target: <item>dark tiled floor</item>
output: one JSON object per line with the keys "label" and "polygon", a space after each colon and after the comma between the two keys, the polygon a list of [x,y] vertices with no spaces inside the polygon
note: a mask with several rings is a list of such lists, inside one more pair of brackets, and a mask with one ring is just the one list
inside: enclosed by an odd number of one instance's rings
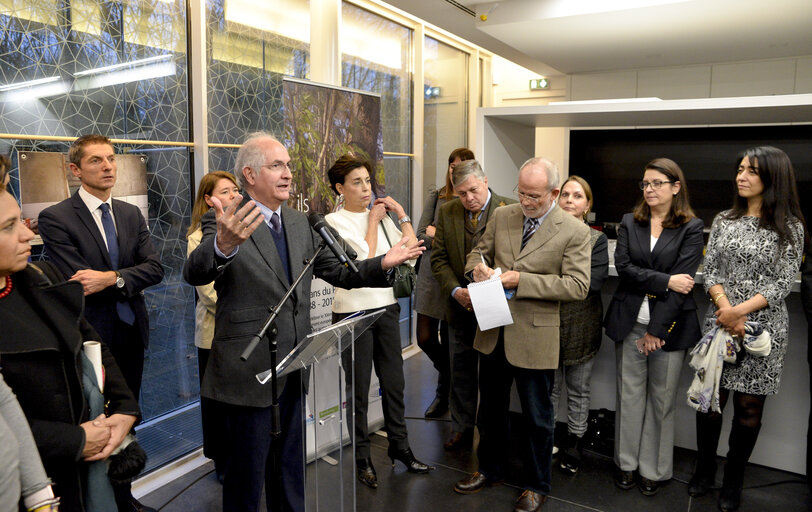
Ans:
{"label": "dark tiled floor", "polygon": [[[423,411],[433,395],[434,372],[428,360],[422,354],[406,361],[405,368],[407,380],[406,411],[411,445],[417,457],[437,467],[428,475],[410,475],[400,463],[393,470],[386,455],[386,438],[372,435],[372,456],[379,478],[379,489],[373,490],[359,485],[357,489],[357,511],[411,512],[444,511],[488,512],[510,511],[522,488],[509,485],[484,490],[477,495],[463,496],[453,493],[453,483],[477,468],[476,456],[469,453],[448,453],[443,450],[442,442],[450,431],[450,423],[446,421],[427,421],[422,418]],[[552,498],[544,507],[544,511],[641,511],[686,512],[715,511],[717,492],[696,500],[687,496],[685,482],[691,477],[693,452],[677,448],[675,454],[674,479],[654,497],[645,497],[635,489],[624,491],[615,488],[612,481],[612,460],[591,452],[586,453],[583,468],[576,476],[568,476],[554,469]],[[812,500],[804,477],[798,475],[751,465],[747,470],[741,512],[770,511],[790,512],[812,510]],[[142,498],[142,502],[167,512],[203,512],[220,510],[221,488],[209,463]],[[334,483],[338,469],[318,461],[319,480],[327,485]],[[321,494],[320,509],[337,510],[327,501],[336,497]],[[521,481],[521,465],[517,462],[512,469],[510,481]],[[517,442],[511,446],[512,459],[519,460],[521,448]],[[313,496],[309,493],[309,510],[315,510]],[[308,479],[314,474],[314,464],[308,464]],[[345,457],[351,456],[345,448]]]}

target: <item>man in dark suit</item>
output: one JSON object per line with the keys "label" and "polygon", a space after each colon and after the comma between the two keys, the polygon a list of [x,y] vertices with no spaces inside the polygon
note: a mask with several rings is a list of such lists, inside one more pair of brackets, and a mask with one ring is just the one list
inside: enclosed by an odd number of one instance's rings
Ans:
{"label": "man in dark suit", "polygon": [[442,206],[438,218],[431,261],[432,270],[444,296],[448,297],[447,307],[452,375],[451,379],[450,406],[452,422],[452,434],[445,444],[445,448],[450,450],[471,447],[476,414],[478,385],[478,353],[472,348],[476,327],[476,319],[472,311],[464,270],[466,257],[484,232],[487,223],[494,209],[516,201],[497,195],[488,188],[486,175],[477,160],[467,160],[457,165],[452,172],[452,184],[459,197]]}
{"label": "man in dark suit", "polygon": [[480,440],[478,449],[479,471],[455,484],[456,493],[470,494],[500,482],[505,476],[510,435],[508,417],[511,385],[515,381],[528,434],[529,447],[525,450],[525,490],[516,503],[514,512],[535,512],[540,511],[550,492],[554,419],[551,398],[555,370],[559,362],[559,301],[581,300],[586,297],[590,282],[591,245],[588,226],[559,208],[555,202],[560,191],[557,167],[548,159],[532,158],[520,168],[517,191],[520,203],[496,210],[477,246],[467,257],[465,269],[477,282],[491,278],[495,268],[501,268],[501,283],[511,296],[508,302],[513,324],[484,331],[477,329],[474,348],[480,352],[480,406],[478,417]]}
{"label": "man in dark suit", "polygon": [[[143,293],[144,288],[161,282],[164,272],[151,240],[144,217],[136,206],[111,198],[111,191],[116,182],[117,172],[114,149],[108,137],[92,134],[79,137],[70,148],[68,156],[71,171],[81,182],[81,186],[73,196],[42,211],[39,217],[39,231],[51,262],[69,279],[82,284],[86,298],[85,316],[111,351],[134,397],[139,398],[145,353],[149,340],[149,320]],[[132,497],[129,484],[115,488],[119,510],[149,510]]]}
{"label": "man in dark suit", "polygon": [[[184,277],[192,286],[213,282],[218,296],[213,343],[201,394],[222,404],[227,433],[226,462],[223,495],[223,511],[254,512],[258,510],[263,484],[266,488],[266,503],[270,511],[275,498],[279,498],[283,511],[304,511],[304,449],[302,435],[302,374],[295,372],[279,379],[281,422],[281,435],[274,441],[270,435],[272,394],[271,385],[260,385],[254,375],[271,367],[268,341],[264,339],[246,362],[240,361],[240,355],[267,318],[270,308],[277,304],[304,267],[304,259],[312,256],[321,242],[303,214],[284,205],[289,198],[292,175],[289,154],[282,144],[267,133],[250,135],[237,154],[235,173],[246,194],[226,209],[214,197],[215,208],[202,218],[203,238],[198,248],[190,255],[184,268]],[[352,272],[340,264],[330,251],[322,251],[276,319],[280,359],[310,332],[310,287],[313,274],[343,288],[363,286],[391,286],[387,270],[422,253],[420,246],[408,250],[404,238],[384,256],[358,262],[358,273]]]}

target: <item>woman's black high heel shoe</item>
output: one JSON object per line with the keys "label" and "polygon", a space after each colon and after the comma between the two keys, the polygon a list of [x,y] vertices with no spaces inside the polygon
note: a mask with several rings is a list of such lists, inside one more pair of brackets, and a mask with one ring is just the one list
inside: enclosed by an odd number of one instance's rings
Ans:
{"label": "woman's black high heel shoe", "polygon": [[377,475],[373,466],[370,457],[365,459],[356,459],[356,466],[357,478],[365,485],[374,489],[378,487]]}
{"label": "woman's black high heel shoe", "polygon": [[423,463],[416,459],[410,448],[398,449],[393,446],[389,446],[387,454],[392,461],[393,468],[395,465],[395,461],[398,460],[405,464],[409,472],[414,473],[418,473],[420,474],[429,472],[433,467]]}

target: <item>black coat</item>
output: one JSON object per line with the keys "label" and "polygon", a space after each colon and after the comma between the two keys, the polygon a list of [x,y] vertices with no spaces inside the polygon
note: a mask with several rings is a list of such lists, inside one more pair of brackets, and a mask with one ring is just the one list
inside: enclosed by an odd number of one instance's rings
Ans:
{"label": "black coat", "polygon": [[[15,393],[29,423],[47,474],[55,483],[55,492],[61,499],[61,511],[84,511],[84,494],[86,469],[81,456],[85,441],[84,430],[78,425],[90,419],[81,383],[82,362],[81,357],[82,342],[86,340],[99,340],[98,335],[82,316],[84,294],[78,282],[64,282],[55,268],[45,263],[38,263],[43,273],[30,265],[24,270],[12,275],[14,292],[19,291],[29,303],[40,309],[48,319],[48,326],[58,339],[59,352],[35,339],[23,339],[8,330],[0,329],[0,356],[3,377]],[[109,401],[109,412],[139,416],[137,404],[111,354],[102,343],[102,353],[106,376],[105,387],[105,401]],[[5,315],[24,315],[24,311],[14,311],[6,307],[0,310],[0,326]],[[31,321],[39,321],[38,316]]]}
{"label": "black coat", "polygon": [[635,325],[637,316],[644,297],[649,296],[650,321],[647,332],[665,341],[664,351],[683,350],[697,343],[702,338],[693,293],[683,294],[670,291],[667,287],[670,276],[677,274],[695,275],[703,256],[703,223],[701,219],[693,219],[678,228],[664,228],[654,248],[650,249],[651,225],[637,223],[632,214],[625,214],[619,227],[615,257],[615,264],[620,280],[605,317],[605,328],[607,336],[617,342],[622,342]]}

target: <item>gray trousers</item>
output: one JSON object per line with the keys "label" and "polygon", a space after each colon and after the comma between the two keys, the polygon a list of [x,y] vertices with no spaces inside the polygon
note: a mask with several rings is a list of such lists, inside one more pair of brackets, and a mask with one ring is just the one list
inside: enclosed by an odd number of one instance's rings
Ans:
{"label": "gray trousers", "polygon": [[616,344],[617,386],[615,435],[615,463],[623,471],[638,470],[641,477],[656,481],[668,480],[673,476],[673,445],[676,391],[685,354],[685,350],[668,352],[660,350],[646,356],[638,352],[635,341],[645,334],[647,325],[636,324],[629,335],[621,343]]}
{"label": "gray trousers", "polygon": [[580,438],[585,434],[587,429],[590,400],[590,387],[592,368],[596,359],[593,357],[587,361],[579,364],[565,366],[561,363],[555,372],[555,378],[551,398],[555,413],[557,417],[559,399],[561,394],[562,387],[566,382],[567,398],[567,420],[568,432]]}
{"label": "gray trousers", "polygon": [[478,373],[479,353],[472,347],[476,331],[476,323],[468,326],[455,326],[449,323],[449,334],[451,365],[451,385],[449,405],[451,416],[453,432],[465,432],[472,431],[475,425],[476,418],[478,391]]}

